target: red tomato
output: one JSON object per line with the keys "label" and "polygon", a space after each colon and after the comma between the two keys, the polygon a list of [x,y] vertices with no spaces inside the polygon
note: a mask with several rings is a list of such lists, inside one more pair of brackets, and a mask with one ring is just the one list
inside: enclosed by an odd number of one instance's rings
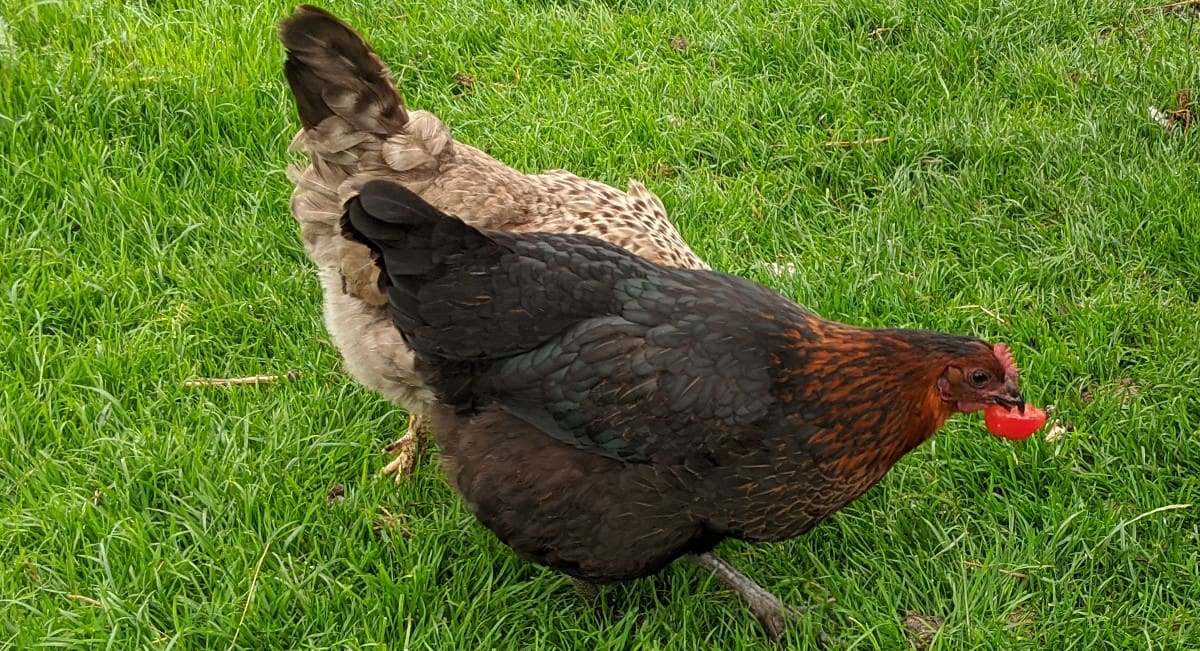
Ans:
{"label": "red tomato", "polygon": [[993,405],[986,408],[984,414],[986,428],[996,436],[1012,440],[1024,440],[1031,436],[1047,419],[1046,412],[1032,405],[1026,404],[1023,414],[1015,408],[1011,409],[997,405]]}

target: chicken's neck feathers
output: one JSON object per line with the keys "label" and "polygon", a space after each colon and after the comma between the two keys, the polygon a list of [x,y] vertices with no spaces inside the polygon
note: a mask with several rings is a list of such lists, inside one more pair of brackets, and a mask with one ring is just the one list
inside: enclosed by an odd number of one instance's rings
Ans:
{"label": "chicken's neck feathers", "polygon": [[806,315],[805,323],[793,328],[788,364],[780,369],[778,388],[792,428],[807,435],[807,444],[817,456],[846,474],[852,470],[873,484],[901,457],[931,437],[954,413],[953,407],[941,399],[936,387],[937,378],[954,359],[954,350],[976,345],[977,339],[913,330],[882,330],[853,327]]}

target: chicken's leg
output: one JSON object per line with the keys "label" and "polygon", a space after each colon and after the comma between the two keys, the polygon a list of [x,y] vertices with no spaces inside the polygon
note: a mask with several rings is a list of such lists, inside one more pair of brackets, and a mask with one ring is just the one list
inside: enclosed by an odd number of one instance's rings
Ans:
{"label": "chicken's leg", "polygon": [[594,584],[584,580],[571,577],[569,577],[574,587],[577,596],[589,606],[598,609],[600,605],[600,601],[598,587]]}
{"label": "chicken's leg", "polygon": [[727,587],[736,592],[747,604],[757,618],[762,624],[773,641],[780,642],[787,626],[794,617],[805,612],[807,608],[796,608],[784,605],[779,598],[744,575],[711,552],[688,556],[691,561],[712,573],[715,578]]}
{"label": "chicken's leg", "polygon": [[425,418],[417,414],[410,414],[408,430],[402,437],[391,443],[384,449],[385,453],[394,455],[395,458],[382,468],[382,476],[394,474],[396,483],[402,482],[404,478],[412,473],[425,447]]}

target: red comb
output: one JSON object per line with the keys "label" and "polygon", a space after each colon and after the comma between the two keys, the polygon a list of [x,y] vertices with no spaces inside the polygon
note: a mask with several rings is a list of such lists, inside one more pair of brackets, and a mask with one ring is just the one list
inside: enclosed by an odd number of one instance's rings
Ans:
{"label": "red comb", "polygon": [[1006,376],[1014,379],[1018,377],[1018,371],[1010,349],[1004,343],[998,343],[993,346],[993,353],[1003,368]]}

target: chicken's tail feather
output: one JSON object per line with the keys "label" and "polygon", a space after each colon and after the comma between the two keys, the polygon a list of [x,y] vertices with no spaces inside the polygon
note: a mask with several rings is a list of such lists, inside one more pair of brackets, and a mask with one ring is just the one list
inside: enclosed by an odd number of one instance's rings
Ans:
{"label": "chicken's tail feather", "polygon": [[417,294],[422,286],[441,277],[451,262],[460,262],[466,257],[485,264],[501,255],[502,248],[481,231],[436,209],[410,190],[395,182],[384,180],[373,180],[364,184],[357,195],[348,201],[342,221],[343,235],[372,249],[383,272],[380,276],[380,289],[389,296],[394,320],[401,331],[407,335],[417,326]]}
{"label": "chicken's tail feather", "polygon": [[281,23],[278,35],[287,52],[285,75],[296,101],[301,121],[305,129],[312,129],[330,116],[340,116],[357,129],[385,136],[401,131],[409,119],[401,97],[386,66],[362,37],[344,22],[324,10],[308,5],[300,5],[295,13]]}
{"label": "chicken's tail feather", "polygon": [[342,221],[343,235],[372,249],[383,272],[379,288],[387,295],[393,322],[419,357],[444,361],[497,360],[532,350],[583,321],[611,316],[624,299],[617,297],[617,288],[630,279],[647,277],[655,268],[650,263],[606,242],[585,236],[544,233],[514,233],[478,229],[434,208],[410,190],[389,180],[374,180],[362,185],[357,196],[348,202]]}

